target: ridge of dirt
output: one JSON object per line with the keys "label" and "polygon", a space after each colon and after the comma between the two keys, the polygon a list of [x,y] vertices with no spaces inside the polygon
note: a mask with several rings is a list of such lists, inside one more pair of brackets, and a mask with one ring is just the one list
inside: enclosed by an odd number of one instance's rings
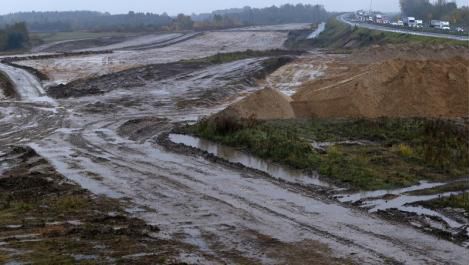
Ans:
{"label": "ridge of dirt", "polygon": [[5,99],[14,98],[16,97],[16,93],[10,80],[6,75],[1,72],[0,73],[0,99]]}
{"label": "ridge of dirt", "polygon": [[81,79],[73,81],[65,85],[64,84],[48,88],[48,94],[55,98],[60,98],[77,97],[90,95],[101,94],[120,88],[141,87],[145,85],[145,81],[158,81],[179,74],[188,73],[200,69],[208,65],[203,63],[169,63],[167,64],[158,64],[139,67],[88,79]]}
{"label": "ridge of dirt", "polygon": [[[48,88],[48,94],[55,98],[60,98],[77,97],[102,94],[121,88],[136,88],[145,86],[147,82],[154,82],[177,76],[179,78],[190,78],[190,76],[184,76],[190,73],[199,70],[215,65],[213,62],[200,60],[201,61],[180,62],[161,64],[147,65],[88,79],[82,79],[76,80],[64,85],[63,84]],[[281,56],[268,57],[262,64],[262,69],[253,72],[247,73],[243,79],[247,83],[255,83],[255,79],[261,79],[278,68],[292,61],[293,57],[285,55]],[[194,104],[198,102],[193,102],[189,99],[184,99],[177,104],[181,105]],[[213,95],[206,95],[206,98],[210,98]],[[234,80],[235,83],[239,81]]]}
{"label": "ridge of dirt", "polygon": [[111,37],[105,37],[86,39],[76,40],[64,41],[52,43],[43,49],[40,49],[40,52],[71,52],[79,49],[83,49],[99,47],[105,46],[125,41],[132,37],[124,36],[113,36]]}
{"label": "ridge of dirt", "polygon": [[219,114],[223,116],[246,118],[255,118],[260,120],[279,119],[287,119],[294,118],[295,114],[291,105],[291,98],[274,89],[268,87],[254,93],[251,95],[231,105]]}

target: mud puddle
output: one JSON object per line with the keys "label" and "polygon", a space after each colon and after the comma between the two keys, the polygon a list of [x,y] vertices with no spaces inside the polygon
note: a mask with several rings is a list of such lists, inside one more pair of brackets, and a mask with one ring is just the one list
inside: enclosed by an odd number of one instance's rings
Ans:
{"label": "mud puddle", "polygon": [[264,172],[277,179],[280,179],[287,182],[300,184],[306,187],[311,186],[315,187],[315,186],[331,188],[330,184],[320,180],[318,175],[313,173],[308,174],[308,173],[298,170],[289,169],[271,162],[269,162],[231,147],[230,147],[200,138],[187,135],[177,134],[170,134],[169,137],[172,142],[179,144],[183,144],[192,147],[197,148],[224,159],[232,163],[239,163],[248,168],[252,168]]}
{"label": "mud puddle", "polygon": [[[334,197],[343,203],[352,203],[366,209],[371,213],[384,213],[389,214],[394,211],[398,211],[402,222],[408,222],[412,225],[418,228],[424,228],[427,232],[436,233],[444,232],[448,234],[447,238],[451,240],[457,240],[463,245],[469,243],[469,237],[464,239],[467,235],[467,228],[468,222],[463,222],[456,220],[437,211],[417,205],[414,203],[460,194],[460,192],[448,192],[430,195],[411,195],[408,193],[438,187],[446,184],[444,183],[434,183],[422,182],[417,185],[405,188],[393,190],[382,190],[339,195]],[[340,193],[340,189],[334,187],[328,183],[320,180],[318,174],[306,174],[305,172],[289,169],[256,157],[231,147],[213,142],[200,138],[187,135],[177,134],[172,133],[167,137],[174,143],[196,148],[235,164],[239,163],[246,167],[264,172],[274,178],[290,183],[299,184],[306,187],[323,187],[335,190]]]}
{"label": "mud puddle", "polygon": [[[95,264],[175,264],[177,257],[188,250],[201,260],[205,260],[193,250],[191,246],[159,238],[160,231],[157,226],[146,224],[143,220],[131,217],[123,210],[126,206],[124,202],[94,195],[59,174],[49,163],[29,147],[11,147],[5,149],[5,154],[0,160],[8,160],[12,162],[5,172],[0,173],[0,264],[80,264],[84,262]],[[150,251],[149,255],[139,255]]]}
{"label": "mud puddle", "polygon": [[316,38],[324,31],[326,27],[326,23],[324,22],[323,22],[319,24],[317,29],[308,36],[307,39],[312,39]]}
{"label": "mud puddle", "polygon": [[418,192],[443,187],[449,183],[432,183],[423,181],[418,184],[410,187],[400,189],[388,190],[380,190],[368,192],[362,192],[350,194],[340,194],[336,196],[339,201],[356,205],[365,209],[371,213],[381,213],[385,215],[400,212],[398,215],[415,227],[437,233],[441,232],[445,232],[451,237],[458,236],[463,245],[467,245],[469,241],[468,231],[469,219],[465,218],[453,218],[453,216],[445,214],[439,211],[421,206],[420,203],[462,194],[464,191],[452,192],[436,192],[433,194],[426,194],[418,195]]}

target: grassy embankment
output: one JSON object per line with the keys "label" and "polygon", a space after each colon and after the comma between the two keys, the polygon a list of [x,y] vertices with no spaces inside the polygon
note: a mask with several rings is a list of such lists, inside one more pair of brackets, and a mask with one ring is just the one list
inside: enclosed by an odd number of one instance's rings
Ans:
{"label": "grassy embankment", "polygon": [[[469,173],[469,144],[465,133],[451,122],[419,119],[389,119],[365,120],[318,120],[258,122],[253,120],[237,121],[219,118],[202,121],[195,125],[184,128],[185,132],[242,149],[264,158],[299,169],[318,170],[321,175],[330,177],[332,181],[355,189],[370,190],[402,187],[416,184],[419,180],[445,181],[458,178]],[[312,148],[312,141],[338,143],[327,148],[326,152],[320,152]],[[347,140],[369,140],[374,144],[352,145],[339,143]]]}
{"label": "grassy embankment", "polygon": [[461,41],[438,38],[412,35],[399,33],[385,32],[356,27],[352,27],[339,21],[335,18],[331,18],[326,25],[326,30],[316,39],[311,41],[310,46],[333,49],[342,49],[359,48],[374,45],[394,44],[413,43],[437,44],[458,45],[468,46],[467,42]]}

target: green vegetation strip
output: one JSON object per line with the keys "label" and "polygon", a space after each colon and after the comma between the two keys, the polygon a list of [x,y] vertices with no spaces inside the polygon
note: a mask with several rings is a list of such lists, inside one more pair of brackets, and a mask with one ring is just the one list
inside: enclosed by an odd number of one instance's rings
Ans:
{"label": "green vegetation strip", "polygon": [[467,41],[461,41],[430,37],[413,35],[409,34],[389,32],[385,32],[363,28],[353,27],[339,21],[335,18],[332,18],[327,22],[325,31],[321,33],[317,39],[313,40],[313,46],[327,48],[335,48],[339,49],[344,48],[357,48],[366,47],[372,45],[395,44],[412,43],[435,44],[441,44],[461,46],[467,46]]}
{"label": "green vegetation strip", "polygon": [[[328,176],[334,181],[341,185],[356,189],[371,190],[403,187],[413,185],[421,180],[446,181],[458,178],[469,173],[469,145],[464,128],[450,121],[417,119],[335,120],[302,120],[261,122],[254,120],[236,120],[220,117],[215,117],[184,128],[184,132],[245,150],[257,156],[295,168],[307,170],[318,170],[321,175]],[[325,152],[316,151],[312,146],[312,142],[337,142],[328,147]],[[340,143],[347,140],[372,141],[366,145]]]}
{"label": "green vegetation strip", "polygon": [[465,193],[459,195],[455,195],[443,198],[436,199],[431,201],[424,202],[420,202],[423,206],[435,209],[452,208],[462,209],[466,212],[465,213],[469,214],[469,192],[465,192]]}

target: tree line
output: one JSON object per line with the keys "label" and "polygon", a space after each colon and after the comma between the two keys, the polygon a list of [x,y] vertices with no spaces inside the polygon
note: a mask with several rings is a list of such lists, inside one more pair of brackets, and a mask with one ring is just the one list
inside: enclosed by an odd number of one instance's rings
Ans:
{"label": "tree line", "polygon": [[215,11],[209,14],[192,15],[193,19],[200,23],[204,23],[218,27],[238,26],[261,25],[273,24],[294,23],[319,23],[327,20],[330,15],[324,8],[322,5],[297,4],[297,5],[286,4],[278,7],[277,6],[273,6],[265,8],[252,8],[248,6],[240,9],[231,9]]}
{"label": "tree line", "polygon": [[31,32],[48,32],[71,31],[109,31],[113,30],[118,31],[128,31],[137,29],[142,30],[154,30],[171,23],[173,19],[165,13],[161,14],[128,12],[128,14],[121,14],[113,15],[108,13],[104,13],[91,11],[69,11],[65,12],[22,12],[5,15],[0,17],[0,25],[5,24],[10,24],[20,22],[25,22]]}
{"label": "tree line", "polygon": [[52,32],[75,31],[144,31],[167,30],[181,30],[223,28],[241,26],[288,23],[316,23],[327,20],[329,14],[321,5],[288,5],[274,6],[266,8],[255,8],[247,7],[239,9],[232,9],[216,11],[208,14],[190,15],[192,16],[181,14],[175,17],[172,17],[165,13],[161,14],[130,12],[126,14],[113,14],[89,11],[51,12],[23,12],[0,16],[0,26],[10,24],[21,22],[25,22],[29,30],[33,32]]}
{"label": "tree line", "polygon": [[412,16],[418,18],[424,19],[428,21],[433,20],[446,20],[456,25],[469,26],[469,7],[458,7],[456,3],[451,1],[443,0],[439,0],[432,2],[429,0],[400,0],[400,4],[403,15],[408,16]]}
{"label": "tree line", "polygon": [[22,23],[16,23],[12,25],[8,25],[0,28],[0,51],[4,51],[24,49],[29,48],[30,44],[29,35],[27,27],[25,23],[21,22]]}

